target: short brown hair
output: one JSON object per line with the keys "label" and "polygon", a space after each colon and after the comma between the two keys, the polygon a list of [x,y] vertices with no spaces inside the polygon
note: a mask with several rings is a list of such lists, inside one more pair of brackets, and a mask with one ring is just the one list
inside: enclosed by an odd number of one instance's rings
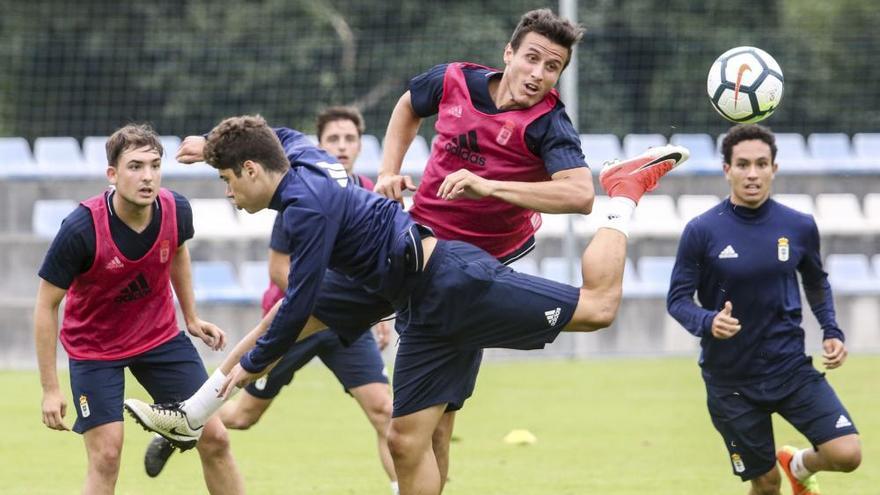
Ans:
{"label": "short brown hair", "polygon": [[117,162],[121,154],[130,149],[135,149],[148,146],[162,155],[164,151],[159,137],[149,124],[141,123],[143,124],[130,123],[114,132],[108,139],[105,145],[106,153],[109,167],[117,167]]}
{"label": "short brown hair", "polygon": [[731,128],[723,139],[721,147],[724,163],[730,164],[732,153],[732,148],[737,144],[743,141],[752,140],[760,140],[766,143],[770,147],[771,153],[771,162],[775,162],[777,151],[774,134],[769,128],[756,124],[740,124]]}
{"label": "short brown hair", "polygon": [[328,123],[341,120],[348,120],[353,122],[358,131],[358,135],[362,136],[365,131],[365,126],[363,117],[357,108],[349,106],[334,106],[326,109],[318,114],[316,120],[317,136],[319,141],[323,133],[324,129]]}
{"label": "short brown hair", "polygon": [[518,50],[522,40],[528,33],[533,32],[547,38],[551,41],[568,49],[569,54],[565,62],[566,67],[570,60],[573,46],[581,40],[585,31],[584,27],[554,14],[549,8],[533,10],[525,13],[521,18],[513,33],[509,43],[514,51]]}
{"label": "short brown hair", "polygon": [[285,173],[289,168],[289,163],[279,139],[260,115],[232,117],[225,119],[212,130],[208,135],[204,150],[205,161],[218,170],[231,169],[237,177],[241,176],[242,165],[249,159],[261,164],[266,170]]}

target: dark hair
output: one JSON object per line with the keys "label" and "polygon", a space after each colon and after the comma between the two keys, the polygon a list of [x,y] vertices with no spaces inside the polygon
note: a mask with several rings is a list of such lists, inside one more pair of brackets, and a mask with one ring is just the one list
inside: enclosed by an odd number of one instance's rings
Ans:
{"label": "dark hair", "polygon": [[164,151],[159,137],[149,124],[139,124],[131,123],[115,131],[108,139],[105,146],[109,166],[117,167],[117,162],[121,154],[128,150],[148,146],[162,155]]}
{"label": "dark hair", "polygon": [[208,135],[204,150],[205,161],[218,170],[231,169],[236,176],[240,178],[243,163],[248,160],[258,162],[267,170],[277,172],[286,172],[289,168],[289,163],[279,139],[260,115],[232,117],[225,119],[212,130]]}
{"label": "dark hair", "polygon": [[775,136],[769,128],[756,124],[740,124],[731,128],[727,133],[722,142],[721,149],[725,164],[729,164],[732,156],[732,148],[737,144],[743,141],[752,140],[760,140],[766,143],[770,147],[771,153],[771,162],[775,162],[777,151],[777,147],[775,141]]}
{"label": "dark hair", "polygon": [[585,30],[582,25],[574,23],[555,14],[549,9],[537,9],[525,13],[521,18],[513,33],[509,43],[514,51],[518,49],[522,40],[528,33],[533,32],[547,38],[551,41],[568,49],[569,54],[565,62],[566,67],[570,59],[573,46],[582,39]]}
{"label": "dark hair", "polygon": [[357,108],[349,106],[334,106],[326,109],[318,114],[316,120],[317,136],[319,141],[323,133],[324,129],[328,123],[341,120],[348,120],[353,122],[358,131],[358,135],[362,136],[365,130],[364,120],[360,112]]}

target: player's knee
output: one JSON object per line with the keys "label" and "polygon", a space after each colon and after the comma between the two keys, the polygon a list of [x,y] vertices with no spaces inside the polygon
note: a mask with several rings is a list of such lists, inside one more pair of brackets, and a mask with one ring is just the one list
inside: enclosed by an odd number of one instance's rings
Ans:
{"label": "player's knee", "polygon": [[403,462],[416,456],[421,442],[419,442],[412,433],[404,432],[397,428],[393,425],[389,428],[387,441],[390,452],[396,463]]}
{"label": "player's knee", "polygon": [[392,402],[389,397],[389,400],[371,404],[368,410],[368,414],[373,425],[380,437],[387,437],[390,426],[392,411]]}
{"label": "player's knee", "polygon": [[756,495],[778,495],[781,487],[781,476],[778,470],[774,467],[771,471],[759,477],[752,480],[752,492]]}
{"label": "player's knee", "polygon": [[197,445],[200,455],[210,457],[224,455],[230,450],[230,442],[227,430],[221,423],[212,420],[205,428],[201,436]]}
{"label": "player's knee", "polygon": [[121,456],[121,446],[111,443],[106,445],[101,446],[89,454],[89,458],[93,469],[103,477],[108,478],[117,476],[120,468]]}
{"label": "player's knee", "polygon": [[256,416],[240,412],[238,414],[232,415],[224,418],[223,422],[226,427],[230,429],[241,430],[247,430],[258,422],[259,418],[259,415]]}
{"label": "player's knee", "polygon": [[602,296],[597,296],[594,291],[589,291],[582,288],[579,302],[571,321],[565,328],[569,331],[590,332],[609,327],[615,320],[619,306],[620,298],[612,295]]}
{"label": "player's knee", "polygon": [[846,473],[851,472],[857,469],[861,463],[862,456],[860,447],[859,448],[851,449],[837,456],[831,460],[832,467],[834,471],[842,472]]}

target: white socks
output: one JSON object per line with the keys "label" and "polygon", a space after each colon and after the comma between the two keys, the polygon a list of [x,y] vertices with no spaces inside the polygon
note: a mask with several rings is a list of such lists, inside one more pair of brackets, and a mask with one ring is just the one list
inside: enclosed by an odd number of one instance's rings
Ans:
{"label": "white socks", "polygon": [[[182,403],[181,408],[185,413],[191,428],[197,428],[203,426],[209,417],[221,407],[226,400],[216,397],[226,377],[220,369],[217,369],[199,389],[199,390],[188,399]],[[235,387],[230,395],[231,398],[240,388]]]}
{"label": "white socks", "polygon": [[611,198],[608,202],[607,209],[602,213],[606,216],[601,220],[600,227],[611,228],[619,231],[628,237],[628,227],[636,206],[634,201],[625,197],[620,196]]}
{"label": "white socks", "polygon": [[400,495],[399,489],[399,485],[397,481],[392,481],[390,483],[392,494],[393,495]]}
{"label": "white socks", "polygon": [[806,449],[801,449],[796,452],[791,461],[790,466],[792,474],[800,480],[805,480],[814,473],[810,472],[805,466],[803,459],[804,454],[806,451]]}

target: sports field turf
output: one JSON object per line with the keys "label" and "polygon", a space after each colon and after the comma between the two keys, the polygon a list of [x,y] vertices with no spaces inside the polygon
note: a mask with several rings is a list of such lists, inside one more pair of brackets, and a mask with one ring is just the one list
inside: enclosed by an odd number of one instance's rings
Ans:
{"label": "sports field turf", "polygon": [[[748,488],[731,474],[727,454],[707,415],[703,388],[694,358],[495,363],[485,364],[475,394],[458,418],[447,495],[532,495],[635,494],[686,495],[745,494]],[[375,454],[373,431],[354,401],[343,394],[331,373],[318,363],[301,370],[293,387],[285,390],[264,418],[252,431],[232,433],[234,450],[251,494],[387,494],[391,492]],[[47,430],[40,422],[40,383],[35,372],[4,372],[0,374],[2,423],[0,443],[0,492],[7,494],[44,494],[79,493],[85,469],[84,447],[78,435]],[[849,409],[862,434],[864,461],[859,470],[849,475],[822,473],[823,495],[880,495],[880,393],[876,392],[880,369],[880,356],[854,356],[841,369],[830,373],[830,380]],[[142,454],[149,435],[126,417],[126,437],[121,475],[116,492],[120,494],[205,494],[196,453],[176,454],[160,478],[150,479],[143,473]],[[525,446],[503,444],[502,437],[516,427],[534,432],[538,442]],[[780,421],[776,432],[777,442],[806,446],[801,436]],[[132,380],[127,396],[147,397]],[[69,408],[67,420],[70,425],[75,411]],[[62,375],[63,386],[69,395],[66,375]]]}

